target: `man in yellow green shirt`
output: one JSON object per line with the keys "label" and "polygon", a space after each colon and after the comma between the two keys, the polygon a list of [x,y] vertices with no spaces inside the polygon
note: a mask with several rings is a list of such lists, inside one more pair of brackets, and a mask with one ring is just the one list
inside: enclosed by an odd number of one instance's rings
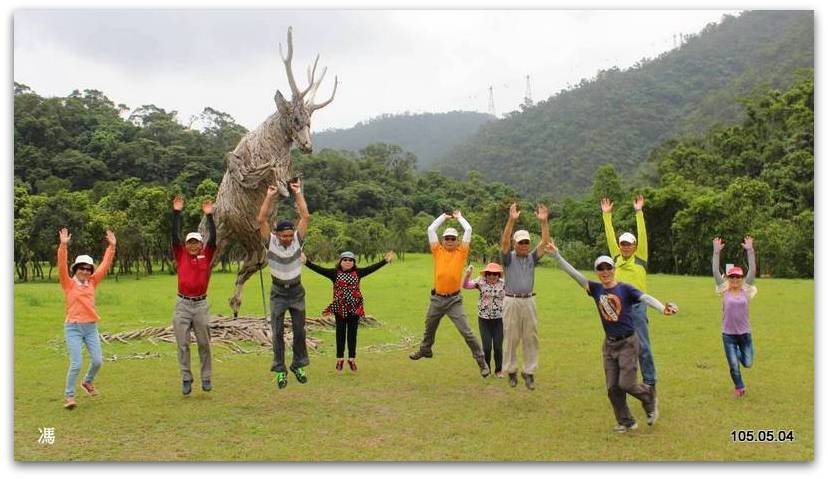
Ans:
{"label": "man in yellow green shirt", "polygon": [[[610,255],[615,263],[616,279],[621,282],[631,284],[643,293],[647,293],[647,286],[646,282],[648,259],[648,246],[645,222],[643,213],[644,199],[643,195],[638,195],[633,202],[635,213],[637,232],[637,237],[629,232],[624,232],[616,239],[615,231],[612,222],[612,215],[613,203],[607,198],[601,199],[602,216]],[[656,378],[656,372],[652,354],[648,328],[648,321],[645,303],[637,303],[632,310],[635,329],[640,341],[640,347],[639,360],[644,383],[649,385],[655,392]]]}

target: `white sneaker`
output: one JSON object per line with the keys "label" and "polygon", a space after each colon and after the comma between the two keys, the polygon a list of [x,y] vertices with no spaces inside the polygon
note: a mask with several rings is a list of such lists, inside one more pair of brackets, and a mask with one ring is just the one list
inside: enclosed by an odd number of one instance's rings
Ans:
{"label": "white sneaker", "polygon": [[632,424],[633,425],[627,426],[620,424],[616,425],[613,429],[614,432],[619,433],[626,433],[627,431],[636,430],[638,427],[637,421]]}

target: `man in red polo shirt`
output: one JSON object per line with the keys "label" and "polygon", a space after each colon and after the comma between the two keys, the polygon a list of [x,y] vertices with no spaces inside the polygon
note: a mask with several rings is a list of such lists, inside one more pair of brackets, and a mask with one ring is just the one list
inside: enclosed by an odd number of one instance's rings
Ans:
{"label": "man in red polo shirt", "polygon": [[181,225],[181,214],[184,204],[183,198],[177,195],[173,200],[173,216],[171,236],[173,256],[175,260],[178,277],[178,297],[173,316],[173,327],[177,345],[178,358],[182,376],[182,392],[185,396],[191,393],[193,377],[190,370],[190,329],[194,332],[197,340],[201,369],[202,390],[208,391],[212,390],[211,377],[211,359],[209,325],[209,306],[206,300],[206,295],[211,272],[211,265],[216,246],[216,230],[212,215],[213,207],[211,200],[203,201],[202,210],[206,216],[209,233],[209,241],[205,244],[199,232],[189,232],[183,244],[178,235]]}

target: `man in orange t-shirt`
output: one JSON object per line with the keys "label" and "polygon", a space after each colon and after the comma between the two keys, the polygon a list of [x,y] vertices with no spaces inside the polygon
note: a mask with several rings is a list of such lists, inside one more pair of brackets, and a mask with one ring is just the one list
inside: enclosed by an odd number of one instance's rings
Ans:
{"label": "man in orange t-shirt", "polygon": [[[437,217],[427,230],[429,241],[434,263],[434,277],[429,308],[426,317],[423,339],[418,350],[408,356],[413,360],[433,357],[432,348],[440,321],[444,315],[448,315],[464,339],[470,349],[483,377],[489,376],[490,370],[485,361],[481,345],[471,330],[462,302],[461,290],[462,274],[469,254],[472,228],[458,209],[451,214],[445,213]],[[437,229],[449,218],[456,218],[464,230],[462,241],[458,243],[458,231],[453,228],[446,228],[442,234],[443,240],[442,245],[438,240]]]}

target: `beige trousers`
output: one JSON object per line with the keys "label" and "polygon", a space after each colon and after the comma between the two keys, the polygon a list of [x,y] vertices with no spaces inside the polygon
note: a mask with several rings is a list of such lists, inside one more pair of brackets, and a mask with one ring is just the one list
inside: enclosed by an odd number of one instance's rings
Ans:
{"label": "beige trousers", "polygon": [[537,318],[535,297],[517,298],[506,296],[503,302],[503,330],[504,334],[503,355],[504,359],[503,370],[507,373],[517,373],[518,367],[517,351],[522,342],[523,348],[523,372],[527,374],[534,374],[538,364],[538,347],[539,343],[537,329]]}

